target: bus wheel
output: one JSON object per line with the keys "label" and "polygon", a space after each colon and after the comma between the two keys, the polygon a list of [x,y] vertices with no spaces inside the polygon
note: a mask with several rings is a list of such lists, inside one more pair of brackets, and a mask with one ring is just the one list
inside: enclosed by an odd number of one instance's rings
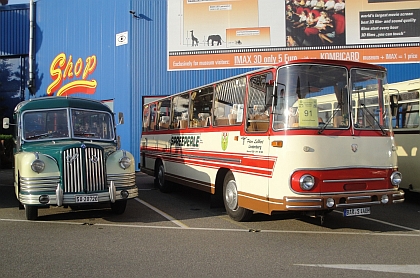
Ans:
{"label": "bus wheel", "polygon": [[161,192],[166,193],[170,192],[171,190],[171,186],[169,182],[165,180],[165,171],[164,167],[162,163],[159,163],[156,173],[155,181],[155,185]]}
{"label": "bus wheel", "polygon": [[111,203],[111,209],[113,213],[118,214],[122,214],[124,213],[126,208],[127,200],[120,200],[113,203]]}
{"label": "bus wheel", "polygon": [[250,219],[253,215],[253,211],[243,208],[238,206],[238,194],[237,189],[236,182],[232,173],[228,172],[224,179],[223,190],[223,197],[225,208],[228,214],[233,220],[238,221],[246,221]]}
{"label": "bus wheel", "polygon": [[38,216],[38,207],[34,206],[25,205],[25,209],[26,219],[29,220],[36,220]]}

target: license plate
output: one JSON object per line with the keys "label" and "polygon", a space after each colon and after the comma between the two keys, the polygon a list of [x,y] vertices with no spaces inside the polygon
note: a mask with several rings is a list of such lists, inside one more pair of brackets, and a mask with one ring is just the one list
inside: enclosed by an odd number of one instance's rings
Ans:
{"label": "license plate", "polygon": [[345,217],[350,216],[366,215],[370,214],[370,207],[364,207],[362,208],[354,208],[344,209],[343,214]]}
{"label": "license plate", "polygon": [[98,202],[98,195],[76,195],[75,198],[75,202],[78,203],[91,203]]}

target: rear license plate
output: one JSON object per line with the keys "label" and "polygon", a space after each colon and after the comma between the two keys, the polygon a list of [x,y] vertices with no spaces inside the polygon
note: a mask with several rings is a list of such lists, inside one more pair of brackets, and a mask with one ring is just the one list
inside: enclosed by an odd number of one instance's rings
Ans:
{"label": "rear license plate", "polygon": [[367,215],[371,214],[370,213],[370,207],[365,207],[361,208],[354,208],[344,209],[343,214],[345,217],[350,216]]}
{"label": "rear license plate", "polygon": [[78,203],[93,203],[98,202],[98,195],[76,195],[75,198],[75,202]]}

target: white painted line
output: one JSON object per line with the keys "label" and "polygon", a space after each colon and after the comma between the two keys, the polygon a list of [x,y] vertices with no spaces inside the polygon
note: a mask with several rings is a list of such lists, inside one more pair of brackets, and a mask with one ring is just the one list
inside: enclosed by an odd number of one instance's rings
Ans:
{"label": "white painted line", "polygon": [[177,220],[171,216],[162,211],[148,203],[138,198],[135,198],[135,200],[144,205],[148,207],[158,213],[164,217],[169,220],[176,225],[182,228],[189,228],[188,226]]}
{"label": "white painted line", "polygon": [[[371,218],[364,216],[354,216],[356,217],[375,222],[391,226],[407,230],[412,231],[419,232],[420,234],[420,230],[408,227],[395,224],[380,220]],[[343,213],[340,211],[333,211],[337,213]]]}
{"label": "white painted line", "polygon": [[365,219],[376,222],[387,225],[391,226],[408,230],[413,231],[420,233],[420,230],[415,229],[408,227],[403,226],[391,223],[380,220],[375,219],[367,217],[361,216],[357,216],[363,219]]}
{"label": "white painted line", "polygon": [[364,264],[296,264],[294,265],[303,266],[317,267],[330,268],[356,270],[374,271],[379,272],[395,273],[406,274],[420,274],[420,265],[398,265]]}
{"label": "white painted line", "polygon": [[[380,236],[403,237],[420,237],[420,234],[412,234],[390,233],[364,232],[341,232],[325,231],[327,232],[319,231],[309,231],[287,230],[259,230],[252,233],[278,233],[291,234],[289,233],[298,234],[313,234],[318,235],[322,234],[345,235],[355,235]],[[189,227],[185,225],[178,221],[181,224],[176,227],[170,226],[137,225],[133,224],[120,224],[98,223],[91,223],[91,226],[102,226],[115,227],[138,228],[165,229],[184,230],[211,231],[239,232],[250,232],[253,230],[248,228],[244,229],[213,228],[197,228]],[[0,221],[7,222],[20,222],[33,223],[56,224],[81,225],[90,224],[88,223],[59,221],[20,220],[18,219],[0,219]]]}

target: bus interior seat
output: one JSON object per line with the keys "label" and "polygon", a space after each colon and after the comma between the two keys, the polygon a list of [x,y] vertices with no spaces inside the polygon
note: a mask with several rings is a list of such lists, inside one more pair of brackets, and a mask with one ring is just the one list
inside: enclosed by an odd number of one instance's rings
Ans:
{"label": "bus interior seat", "polygon": [[333,127],[336,127],[334,128],[340,127],[340,126],[342,122],[342,116],[334,116],[333,121]]}

